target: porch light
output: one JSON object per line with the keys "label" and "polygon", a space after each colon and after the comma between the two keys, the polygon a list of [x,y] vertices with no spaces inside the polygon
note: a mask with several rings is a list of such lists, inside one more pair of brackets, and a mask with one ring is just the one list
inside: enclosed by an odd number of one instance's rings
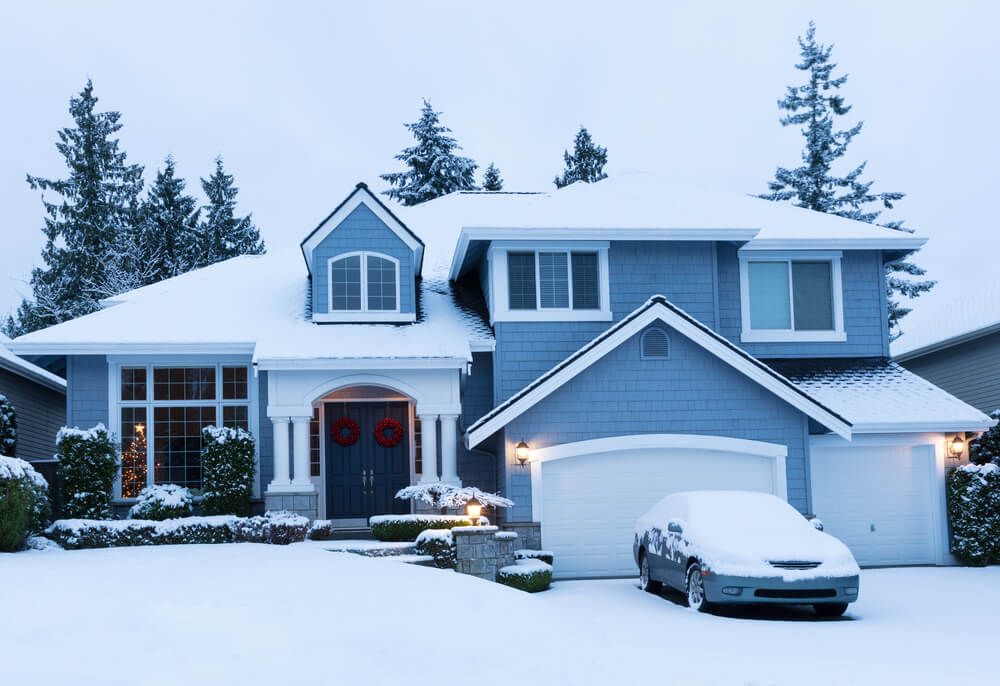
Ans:
{"label": "porch light", "polygon": [[474,496],[472,499],[468,501],[466,505],[467,509],[467,513],[473,525],[476,525],[482,512],[482,506]]}
{"label": "porch light", "polygon": [[529,461],[530,455],[530,446],[523,440],[515,447],[515,455],[517,459],[522,467]]}
{"label": "porch light", "polygon": [[964,440],[960,435],[956,435],[949,444],[949,453],[951,457],[960,457],[964,450]]}

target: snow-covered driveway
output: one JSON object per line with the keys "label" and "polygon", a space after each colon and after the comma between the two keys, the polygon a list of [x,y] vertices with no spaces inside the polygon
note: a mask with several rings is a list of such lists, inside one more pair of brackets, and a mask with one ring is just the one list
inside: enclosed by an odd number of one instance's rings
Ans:
{"label": "snow-covered driveway", "polygon": [[668,598],[641,593],[632,581],[559,582],[549,592],[531,595],[448,572],[323,550],[312,543],[286,547],[246,544],[23,553],[0,556],[0,651],[4,684],[255,684],[260,683],[425,684],[461,681],[487,684],[760,684],[989,683],[995,671],[974,649],[957,661],[948,646],[996,635],[995,618],[1000,615],[1000,568],[870,570],[862,574],[862,595],[845,620],[816,622],[808,612],[754,619],[698,615]]}

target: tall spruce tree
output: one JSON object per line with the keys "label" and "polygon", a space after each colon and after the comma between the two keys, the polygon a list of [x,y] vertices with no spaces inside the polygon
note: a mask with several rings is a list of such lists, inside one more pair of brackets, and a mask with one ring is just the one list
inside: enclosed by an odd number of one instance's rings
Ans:
{"label": "tall spruce tree", "polygon": [[216,157],[216,171],[207,179],[201,179],[202,187],[210,203],[202,207],[206,213],[199,228],[200,242],[195,263],[191,267],[200,267],[243,254],[256,255],[265,253],[265,244],[260,238],[259,231],[252,221],[251,214],[241,218],[235,215],[236,199],[239,189],[234,186],[234,176],[225,172],[222,157]]}
{"label": "tall spruce tree", "polygon": [[[119,111],[97,112],[93,84],[89,79],[82,92],[70,100],[69,111],[76,125],[59,130],[57,148],[70,171],[65,179],[50,179],[27,174],[27,182],[32,189],[41,191],[45,214],[43,231],[47,239],[41,255],[45,266],[33,269],[31,280],[33,300],[22,300],[15,317],[7,317],[4,327],[9,336],[19,335],[96,311],[103,296],[109,267],[117,258],[122,247],[122,236],[135,224],[143,181],[143,166],[126,164],[126,152],[119,149],[119,139],[114,135],[122,128]],[[59,197],[50,199],[49,192]]]}
{"label": "tall spruce tree", "polygon": [[491,161],[484,174],[482,189],[488,191],[500,191],[503,187],[503,180],[499,170],[492,161]]}
{"label": "tall spruce tree", "polygon": [[556,177],[553,182],[558,188],[562,188],[575,182],[580,181],[591,183],[607,178],[604,168],[607,162],[607,149],[594,143],[590,134],[582,125],[574,140],[574,152],[571,156],[568,151],[564,151],[564,158],[565,168],[561,177]]}
{"label": "tall spruce tree", "polygon": [[[830,62],[833,46],[818,43],[815,38],[815,24],[810,22],[805,37],[798,37],[801,60],[795,67],[808,74],[808,81],[800,86],[788,86],[785,97],[778,101],[779,108],[790,113],[780,119],[782,126],[799,125],[806,142],[802,154],[802,165],[793,169],[777,168],[774,180],[768,183],[769,192],[758,197],[776,201],[789,201],[797,206],[908,232],[902,221],[878,222],[884,209],[894,209],[894,203],[905,196],[901,192],[873,192],[874,181],[862,178],[867,162],[862,163],[841,177],[834,173],[834,163],[846,154],[848,146],[862,130],[863,121],[845,129],[835,130],[835,120],[852,110],[838,90],[847,82],[848,75],[833,77],[834,63]],[[910,311],[896,300],[897,295],[914,298],[934,287],[935,281],[910,280],[908,276],[923,276],[926,271],[907,260],[912,252],[885,263],[890,334],[894,337],[899,335],[898,321]]]}
{"label": "tall spruce tree", "polygon": [[394,157],[408,166],[407,171],[382,174],[381,178],[393,186],[382,193],[408,206],[418,204],[455,191],[476,189],[474,173],[478,166],[472,159],[456,155],[455,151],[462,149],[454,138],[447,135],[452,130],[440,124],[439,117],[440,113],[433,110],[429,101],[424,99],[420,120],[405,125],[416,140],[416,145],[404,149]]}
{"label": "tall spruce tree", "polygon": [[149,283],[167,279],[190,270],[198,261],[198,251],[200,236],[198,228],[200,212],[195,197],[185,194],[186,182],[177,176],[173,156],[167,156],[163,170],[157,172],[156,179],[150,186],[147,197],[142,207],[142,215],[138,233],[138,244],[143,263],[149,272],[147,278]]}

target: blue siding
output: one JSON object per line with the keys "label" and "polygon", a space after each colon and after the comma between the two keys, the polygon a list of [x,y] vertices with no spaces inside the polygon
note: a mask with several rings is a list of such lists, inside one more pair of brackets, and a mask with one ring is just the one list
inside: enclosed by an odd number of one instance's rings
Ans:
{"label": "blue siding", "polygon": [[[1000,333],[993,333],[934,352],[900,362],[903,366],[987,414],[1000,408]],[[907,325],[904,318],[903,329]]]}
{"label": "blue siding", "polygon": [[492,409],[493,405],[493,373],[492,352],[478,352],[473,354],[473,361],[470,374],[466,377],[462,393],[462,421],[464,428],[469,426]]}
{"label": "blue siding", "polygon": [[671,332],[671,359],[664,361],[641,360],[638,334],[506,426],[509,495],[517,504],[512,513],[512,521],[531,520],[530,473],[514,465],[511,443],[524,438],[533,448],[609,436],[651,433],[680,433],[716,435],[782,444],[788,447],[787,475],[789,503],[803,511],[808,511],[809,503],[806,479],[807,423],[805,415],[676,332]]}
{"label": "blue siding", "polygon": [[365,250],[383,253],[400,260],[400,311],[404,313],[415,313],[414,272],[414,252],[366,206],[362,204],[326,236],[313,252],[313,312],[325,314],[328,310],[328,283],[327,262],[330,258],[343,253]]}
{"label": "blue siding", "polygon": [[89,428],[99,423],[109,425],[109,394],[108,367],[106,357],[102,355],[76,355],[67,357],[66,424],[71,427]]}

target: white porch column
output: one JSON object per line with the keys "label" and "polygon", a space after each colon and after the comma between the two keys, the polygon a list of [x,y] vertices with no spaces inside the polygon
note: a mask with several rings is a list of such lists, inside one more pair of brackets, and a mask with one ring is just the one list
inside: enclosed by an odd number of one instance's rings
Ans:
{"label": "white porch column", "polygon": [[422,473],[420,483],[432,483],[439,481],[437,466],[437,422],[438,416],[434,414],[418,414],[421,426]]}
{"label": "white porch column", "polygon": [[458,415],[440,415],[441,425],[442,482],[455,485],[462,486],[457,473],[457,452],[456,448],[457,428],[457,421]]}
{"label": "white porch column", "polygon": [[273,433],[273,457],[274,463],[273,478],[269,488],[286,488],[290,485],[289,470],[288,437],[289,421],[288,417],[272,417]]}
{"label": "white porch column", "polygon": [[315,488],[310,477],[310,425],[311,417],[304,417],[298,416],[292,418],[293,426],[293,441],[294,479],[292,484],[296,487],[296,491],[311,491]]}

